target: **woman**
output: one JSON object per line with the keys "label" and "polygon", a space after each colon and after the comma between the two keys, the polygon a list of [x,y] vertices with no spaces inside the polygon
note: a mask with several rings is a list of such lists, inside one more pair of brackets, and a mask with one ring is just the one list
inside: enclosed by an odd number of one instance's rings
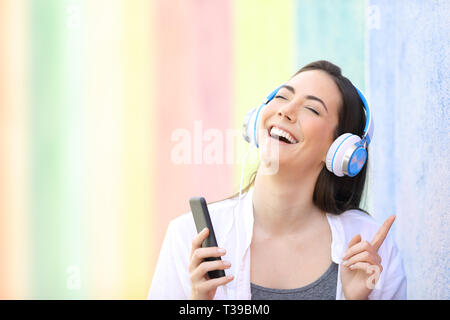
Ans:
{"label": "woman", "polygon": [[[364,104],[351,82],[341,74],[340,68],[327,61],[318,61],[309,64],[298,71],[291,79],[278,89],[261,113],[257,136],[261,150],[261,163],[244,192],[243,200],[236,196],[208,205],[219,247],[202,248],[201,244],[208,235],[208,228],[197,234],[192,216],[189,212],[171,221],[164,240],[148,297],[154,299],[406,299],[406,280],[398,251],[388,232],[396,216],[390,216],[380,228],[370,216],[359,208],[366,177],[367,163],[357,175],[337,176],[326,168],[327,153],[334,140],[346,132],[362,136],[365,128]],[[219,269],[226,270],[226,277],[210,279],[206,272]],[[276,169],[270,174],[264,174],[265,170],[276,162]],[[222,257],[221,261],[203,261],[207,257]],[[278,150],[274,157],[272,149]]]}

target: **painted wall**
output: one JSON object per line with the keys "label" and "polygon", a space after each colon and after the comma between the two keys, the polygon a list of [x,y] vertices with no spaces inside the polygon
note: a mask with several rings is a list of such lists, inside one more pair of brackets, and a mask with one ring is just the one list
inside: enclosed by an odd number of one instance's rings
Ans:
{"label": "painted wall", "polygon": [[450,231],[449,227],[450,211],[449,191],[450,183],[450,120],[449,116],[450,94],[450,50],[450,3],[446,1],[391,1],[371,0],[368,4],[367,72],[368,76],[368,92],[374,111],[375,135],[371,149],[372,164],[370,192],[371,209],[376,216],[383,218],[395,213],[398,219],[394,224],[397,244],[402,254],[408,281],[408,299],[450,299]]}
{"label": "painted wall", "polygon": [[[247,110],[260,104],[269,92],[304,65],[314,60],[327,59],[340,66],[344,75],[369,94],[374,109],[375,135],[370,152],[369,181],[362,206],[381,220],[392,212],[398,213],[395,234],[405,259],[410,297],[448,298],[448,198],[448,58],[448,5],[443,2],[428,3],[375,1],[253,0],[2,0],[0,4],[0,298],[60,298],[145,299],[168,221],[189,210],[188,198],[201,194],[210,202],[225,198],[238,191],[241,165],[247,146],[241,137],[242,120]],[[184,159],[175,151],[184,136],[191,145],[191,154]],[[211,142],[222,144],[222,152],[216,154]],[[424,152],[433,154],[434,163],[423,156]],[[386,151],[392,155],[394,165],[387,161]],[[246,179],[253,167],[247,165]]]}

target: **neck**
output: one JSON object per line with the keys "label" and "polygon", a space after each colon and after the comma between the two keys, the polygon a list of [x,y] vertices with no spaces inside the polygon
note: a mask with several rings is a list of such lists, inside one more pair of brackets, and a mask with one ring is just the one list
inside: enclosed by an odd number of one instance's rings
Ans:
{"label": "neck", "polygon": [[324,212],[315,206],[312,199],[316,181],[319,172],[300,173],[294,176],[290,173],[280,171],[276,174],[272,175],[264,175],[258,170],[255,180],[253,196],[253,205],[255,226],[268,235],[277,236],[283,235],[296,234],[308,228],[314,223],[320,221],[325,217]]}

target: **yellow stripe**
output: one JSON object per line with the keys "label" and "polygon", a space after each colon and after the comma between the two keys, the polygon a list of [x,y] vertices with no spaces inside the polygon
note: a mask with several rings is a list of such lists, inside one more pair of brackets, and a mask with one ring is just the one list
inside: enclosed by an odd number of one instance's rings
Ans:
{"label": "yellow stripe", "polygon": [[87,285],[90,298],[112,299],[122,298],[122,290],[121,245],[121,217],[120,213],[122,184],[121,166],[122,156],[121,143],[123,127],[122,120],[122,77],[120,65],[122,61],[120,52],[121,44],[120,30],[121,26],[121,0],[97,0],[85,2],[85,32],[84,36],[86,40],[86,100],[85,107],[86,139],[85,143],[86,147],[85,157],[86,165],[86,221],[90,228],[88,241],[85,245],[90,266],[88,279],[82,279],[82,283]]}
{"label": "yellow stripe", "polygon": [[152,36],[153,9],[150,2],[145,0],[128,1],[124,0],[122,4],[123,16],[124,21],[122,59],[124,86],[124,96],[122,113],[124,129],[124,135],[122,141],[123,155],[122,159],[123,201],[121,210],[122,230],[123,240],[121,250],[121,259],[123,267],[123,298],[130,299],[146,299],[154,266],[151,262],[155,260],[155,236],[154,207],[155,181],[153,167],[155,150],[153,148],[152,137],[158,134],[154,131],[154,107],[151,103],[153,100],[155,83],[152,77],[154,46]]}
{"label": "yellow stripe", "polygon": [[[248,0],[244,1],[234,0],[235,45],[235,80],[234,129],[240,129],[246,112],[252,108],[259,106],[269,93],[282,83],[288,80],[295,70],[294,65],[295,51],[295,30],[294,17],[295,1],[291,0],[282,1],[282,6],[279,0]],[[247,162],[246,171],[243,187],[247,185],[250,174],[257,168],[258,151],[254,149]],[[240,135],[236,137],[235,146],[236,162],[240,164],[248,146]],[[240,176],[240,166],[235,166],[234,177],[235,185],[239,186]]]}

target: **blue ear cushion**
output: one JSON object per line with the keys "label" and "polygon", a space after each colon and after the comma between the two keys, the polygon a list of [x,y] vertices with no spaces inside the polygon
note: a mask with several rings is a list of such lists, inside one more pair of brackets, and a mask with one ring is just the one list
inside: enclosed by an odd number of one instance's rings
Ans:
{"label": "blue ear cushion", "polygon": [[367,159],[367,151],[362,147],[358,147],[353,153],[349,161],[347,170],[348,174],[348,176],[352,177],[357,175],[360,172],[364,165]]}

